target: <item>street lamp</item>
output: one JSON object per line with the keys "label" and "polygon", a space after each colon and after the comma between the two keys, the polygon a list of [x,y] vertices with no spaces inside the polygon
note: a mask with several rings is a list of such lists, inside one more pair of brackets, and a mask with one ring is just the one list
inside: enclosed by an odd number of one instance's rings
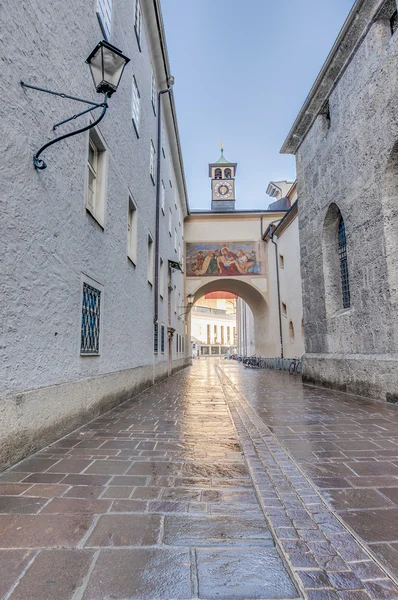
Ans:
{"label": "street lamp", "polygon": [[188,294],[187,297],[187,305],[184,305],[177,308],[187,309],[185,311],[179,314],[178,315],[178,319],[179,319],[184,315],[190,312],[193,306],[195,299],[194,295],[192,294]]}
{"label": "street lamp", "polygon": [[119,49],[105,41],[101,41],[90,54],[86,60],[91,72],[96,91],[104,95],[104,99],[101,103],[90,101],[63,93],[53,91],[28,84],[22,81],[20,83],[22,87],[36,90],[89,105],[89,108],[66,119],[52,126],[54,131],[60,126],[98,108],[103,108],[97,120],[84,127],[60,136],[43,145],[36,153],[33,158],[34,167],[38,170],[46,169],[47,165],[39,156],[44,150],[55,143],[83,132],[97,125],[104,117],[108,107],[107,99],[117,90],[119,83],[125,67],[130,59],[123,55]]}

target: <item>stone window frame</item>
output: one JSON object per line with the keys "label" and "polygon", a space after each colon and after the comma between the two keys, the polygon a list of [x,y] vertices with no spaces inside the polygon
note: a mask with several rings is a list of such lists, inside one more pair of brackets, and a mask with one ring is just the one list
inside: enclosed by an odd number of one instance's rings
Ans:
{"label": "stone window frame", "polygon": [[339,254],[339,232],[341,221],[344,223],[346,236],[346,266],[348,285],[350,290],[349,240],[347,236],[346,222],[339,206],[334,202],[329,204],[325,216],[322,231],[322,255],[324,286],[324,292],[326,316],[331,317],[351,310],[352,306],[352,300],[351,291],[349,292],[350,302],[348,306],[344,306],[344,301],[342,283],[342,265]]}
{"label": "stone window frame", "polygon": [[112,20],[112,8],[113,0],[97,0],[96,12],[99,24],[104,37],[106,41],[109,41],[111,32]]}
{"label": "stone window frame", "polygon": [[[103,230],[105,225],[107,182],[108,155],[105,143],[97,128],[93,128],[89,130],[87,140],[87,161],[85,189],[85,209]],[[93,177],[94,187],[92,191],[93,196],[90,200],[90,194],[91,188],[89,179]],[[93,152],[93,160],[90,160],[90,148]]]}
{"label": "stone window frame", "polygon": [[[79,356],[83,358],[90,357],[96,357],[101,355],[103,338],[103,325],[104,303],[104,285],[83,272],[82,271],[80,279],[80,291],[79,300],[80,308],[79,331]],[[85,286],[88,286],[99,292],[99,325],[98,346],[97,351],[89,352],[82,352],[82,336],[83,314],[84,307],[83,306],[83,297]]]}

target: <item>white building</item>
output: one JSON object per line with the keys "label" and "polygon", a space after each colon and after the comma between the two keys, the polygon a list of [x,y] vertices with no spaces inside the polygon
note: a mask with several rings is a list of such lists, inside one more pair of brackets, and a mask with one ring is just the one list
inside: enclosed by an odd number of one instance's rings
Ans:
{"label": "white building", "polygon": [[[183,274],[174,268],[182,260],[183,222],[187,212],[187,196],[172,92],[162,95],[161,143],[158,149],[158,91],[167,89],[171,74],[158,0],[132,0],[128,3],[90,2],[46,3],[46,9],[38,12],[35,0],[28,0],[3,13],[2,56],[7,56],[1,71],[3,102],[0,111],[0,133],[7,142],[0,169],[2,182],[1,258],[0,431],[0,462],[4,466],[51,441],[187,363],[188,351],[179,306],[183,304]],[[39,172],[33,167],[32,156],[43,143],[53,137],[52,124],[84,109],[83,105],[21,86],[20,81],[99,102],[103,99],[95,93],[85,59],[103,36],[131,59],[125,70],[119,88],[109,102],[108,112],[97,127],[58,143],[42,153],[49,167]],[[159,214],[159,235],[157,235],[157,161],[160,157]],[[94,112],[79,118],[80,128],[97,118]],[[58,130],[63,133],[79,127],[74,120]],[[159,253],[159,269],[154,267]],[[156,308],[157,284],[160,289]]]}
{"label": "white building", "polygon": [[237,340],[236,317],[236,304],[239,300],[235,295],[221,292],[214,292],[199,299],[192,309],[191,314],[191,339],[193,346],[193,355],[210,356],[218,356],[230,353],[235,353]]}

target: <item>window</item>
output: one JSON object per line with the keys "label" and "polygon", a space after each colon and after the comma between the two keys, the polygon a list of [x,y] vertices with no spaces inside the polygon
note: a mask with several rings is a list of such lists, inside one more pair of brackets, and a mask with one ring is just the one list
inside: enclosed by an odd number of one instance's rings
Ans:
{"label": "window", "polygon": [[135,32],[138,44],[140,50],[141,52],[141,38],[142,18],[142,14],[141,9],[140,0],[136,0],[135,8],[134,25]]}
{"label": "window", "polygon": [[80,353],[84,355],[99,355],[100,351],[100,330],[101,308],[101,291],[88,283],[83,281],[82,312],[81,337],[81,342]]}
{"label": "window", "polygon": [[324,118],[326,123],[327,128],[329,129],[331,125],[331,116],[329,100],[328,99],[321,110],[321,116],[322,114]]}
{"label": "window", "polygon": [[182,259],[181,244],[179,242],[178,247],[178,260],[181,265]]}
{"label": "window", "polygon": [[136,133],[137,137],[139,137],[140,112],[140,95],[138,87],[135,77],[133,75],[132,94],[132,119],[133,123]]}
{"label": "window", "polygon": [[395,32],[398,28],[398,12],[396,9],[390,19],[390,23],[391,33],[393,36]]}
{"label": "window", "polygon": [[237,342],[236,331],[236,327],[233,327],[233,343],[235,346]]}
{"label": "window", "polygon": [[230,326],[227,326],[227,338],[226,342],[227,344],[231,344],[231,337]]}
{"label": "window", "polygon": [[185,337],[182,337],[182,353],[185,354]]}
{"label": "window", "polygon": [[179,334],[176,334],[176,354],[178,354],[179,350]]}
{"label": "window", "polygon": [[211,328],[210,324],[207,324],[207,344],[211,345]]}
{"label": "window", "polygon": [[165,325],[162,324],[161,327],[161,353],[164,354],[165,350]]}
{"label": "window", "polygon": [[160,205],[163,215],[165,215],[165,186],[163,180],[161,182],[161,192]]}
{"label": "window", "polygon": [[215,179],[222,179],[222,172],[220,168],[216,168],[215,171]]}
{"label": "window", "polygon": [[151,98],[153,110],[155,115],[156,115],[157,105],[157,93],[156,80],[153,72],[152,70],[151,85]]}
{"label": "window", "polygon": [[154,323],[154,353],[157,354],[158,354],[159,341],[158,331],[158,327],[159,327],[158,323]]}
{"label": "window", "polygon": [[231,179],[231,170],[230,168],[226,168],[224,172],[225,174],[225,178],[227,179]]}
{"label": "window", "polygon": [[283,269],[284,267],[284,255],[280,254],[279,255],[279,267]]}
{"label": "window", "polygon": [[127,256],[136,266],[137,262],[137,210],[133,200],[130,196],[129,198],[128,215],[128,247]]}
{"label": "window", "polygon": [[164,276],[164,262],[162,258],[160,258],[159,278],[159,293],[161,298],[164,298],[164,289],[165,285]]}
{"label": "window", "polygon": [[154,259],[153,240],[150,234],[148,234],[148,241],[147,268],[147,277],[148,281],[152,286],[153,284],[153,277],[154,263]]}
{"label": "window", "polygon": [[155,154],[156,154],[154,145],[152,140],[151,139],[150,150],[150,175],[153,183],[155,186]]}
{"label": "window", "polygon": [[289,324],[289,338],[291,343],[294,343],[295,334],[294,333],[294,326],[292,321],[290,321]]}
{"label": "window", "polygon": [[162,125],[161,138],[161,142],[163,157],[165,158],[166,139],[165,128],[163,118],[162,121]]}
{"label": "window", "polygon": [[168,229],[170,237],[172,237],[172,212],[170,206],[169,209],[169,218]]}
{"label": "window", "polygon": [[174,249],[176,253],[177,251],[177,229],[175,229],[174,232]]}
{"label": "window", "polygon": [[282,310],[282,314],[285,316],[287,316],[287,307],[286,303],[282,302],[281,304]]}
{"label": "window", "polygon": [[170,188],[174,187],[172,186],[172,182],[169,178],[169,182]]}
{"label": "window", "polygon": [[97,15],[102,32],[106,40],[109,40],[111,28],[112,6],[112,0],[97,0]]}
{"label": "window", "polygon": [[101,226],[104,227],[105,203],[105,187],[106,165],[105,148],[100,139],[99,134],[94,130],[90,131],[89,139],[87,165],[86,209]]}
{"label": "window", "polygon": [[340,267],[340,271],[342,290],[343,308],[350,308],[350,294],[349,283],[348,264],[347,259],[346,238],[344,221],[341,215],[339,225],[338,240],[338,244]]}

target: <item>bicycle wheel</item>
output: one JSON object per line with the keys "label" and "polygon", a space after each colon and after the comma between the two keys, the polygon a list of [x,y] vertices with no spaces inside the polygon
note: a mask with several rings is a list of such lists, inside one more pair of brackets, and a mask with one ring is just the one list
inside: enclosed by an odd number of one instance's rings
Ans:
{"label": "bicycle wheel", "polygon": [[302,365],[301,361],[298,361],[296,367],[296,373],[300,375],[302,372]]}
{"label": "bicycle wheel", "polygon": [[296,365],[295,361],[293,361],[290,363],[289,370],[289,374],[291,375],[295,374],[296,369]]}

